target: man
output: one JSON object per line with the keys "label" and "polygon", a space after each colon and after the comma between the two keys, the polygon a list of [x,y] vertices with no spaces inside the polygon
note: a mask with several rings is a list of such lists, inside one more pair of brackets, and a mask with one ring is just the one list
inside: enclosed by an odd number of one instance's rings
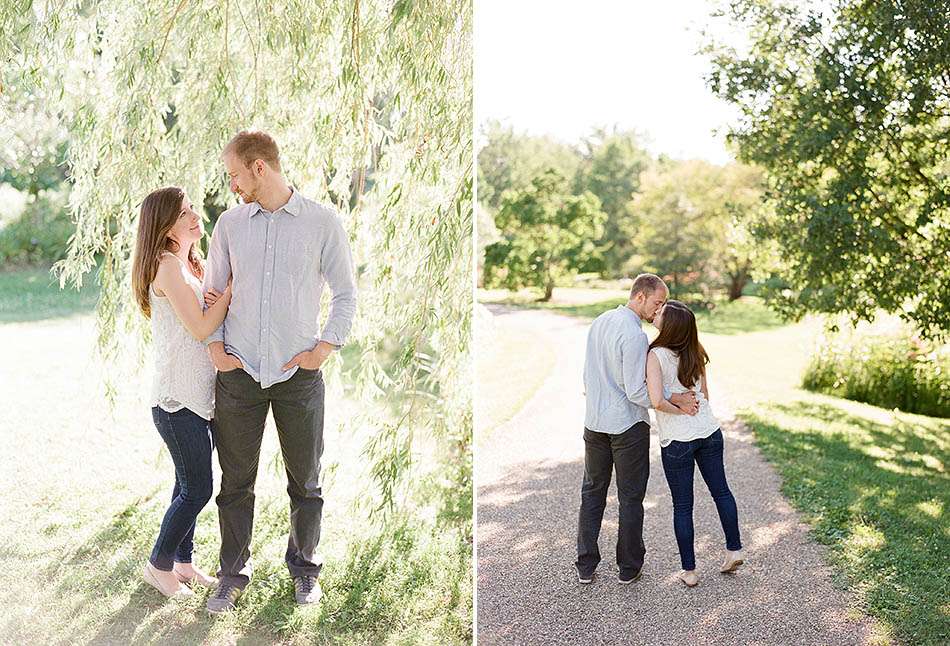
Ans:
{"label": "man", "polygon": [[[294,581],[296,601],[302,605],[318,601],[322,592],[317,580],[322,564],[318,555],[323,501],[319,478],[323,446],[324,384],[320,368],[331,352],[344,344],[356,309],[356,290],[347,236],[335,212],[300,195],[283,180],[277,144],[265,132],[241,131],[227,144],[221,157],[230,178],[230,188],[244,203],[223,213],[215,226],[210,246],[205,288],[222,292],[233,275],[231,307],[222,326],[206,341],[217,372],[215,391],[215,438],[222,475],[221,489],[217,499],[221,536],[219,584],[206,606],[211,613],[230,611],[252,575],[250,554],[254,509],[254,490],[264,426],[269,407],[273,413],[288,480],[290,503],[290,529],[285,559]],[[319,327],[320,301],[325,282],[333,292],[328,319],[322,331]]]}
{"label": "man", "polygon": [[[668,288],[660,278],[652,274],[641,274],[634,280],[628,303],[600,315],[593,323],[588,334],[584,373],[586,400],[585,431],[585,466],[578,525],[576,570],[580,584],[591,583],[594,572],[601,559],[598,541],[612,471],[616,469],[619,506],[619,531],[616,551],[620,583],[627,584],[640,578],[645,554],[642,532],[643,524],[643,502],[649,474],[649,454],[650,432],[648,408],[651,404],[646,384],[646,365],[649,342],[641,327],[641,320],[652,321],[668,297]],[[692,391],[667,397],[670,402],[692,416],[698,411],[698,401]]]}

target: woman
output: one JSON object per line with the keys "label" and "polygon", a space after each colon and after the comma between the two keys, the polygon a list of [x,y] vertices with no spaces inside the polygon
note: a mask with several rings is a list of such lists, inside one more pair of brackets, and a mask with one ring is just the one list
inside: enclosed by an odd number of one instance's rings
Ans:
{"label": "woman", "polygon": [[215,371],[202,341],[222,324],[231,299],[230,286],[207,310],[203,310],[202,284],[203,265],[196,246],[203,234],[202,222],[181,188],[169,187],[151,192],[142,202],[132,276],[134,296],[144,315],[151,319],[152,339],[155,351],[155,371],[151,399],[153,420],[171,455],[176,470],[172,501],[166,512],[151,555],[144,569],[144,579],[168,598],[194,595],[185,583],[213,586],[217,581],[192,564],[195,520],[212,495],[211,436]]}
{"label": "woman", "polygon": [[[705,366],[710,359],[699,341],[695,317],[692,311],[680,301],[670,300],[653,321],[660,333],[651,344],[647,360],[647,383],[649,396],[655,409],[663,466],[673,500],[673,522],[683,570],[678,576],[689,588],[697,585],[699,580],[695,570],[693,515],[693,490],[694,462],[698,467],[715,502],[726,539],[726,556],[719,570],[724,573],[732,572],[743,563],[736,504],[725,478],[723,459],[723,436],[718,423],[710,408]],[[694,416],[687,415],[664,399],[664,387],[673,393],[694,390],[699,401],[699,412]]]}

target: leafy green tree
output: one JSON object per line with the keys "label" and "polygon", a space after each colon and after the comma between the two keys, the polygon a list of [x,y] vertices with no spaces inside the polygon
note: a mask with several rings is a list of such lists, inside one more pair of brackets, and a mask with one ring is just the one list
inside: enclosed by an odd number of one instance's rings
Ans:
{"label": "leafy green tree", "polygon": [[493,218],[489,213],[487,209],[480,204],[476,204],[476,237],[477,271],[478,285],[482,286],[484,282],[484,271],[485,251],[489,245],[496,243],[501,239]]}
{"label": "leafy green tree", "polygon": [[934,337],[950,332],[950,78],[950,23],[946,4],[921,0],[868,2],[849,0],[819,6],[774,0],[732,0],[717,16],[729,29],[743,32],[746,41],[740,50],[712,37],[707,49],[713,61],[708,80],[713,92],[738,108],[741,116],[729,135],[743,160],[766,168],[769,178],[768,194],[775,211],[755,228],[757,238],[777,240],[782,250],[781,276],[792,288],[770,296],[785,314],[797,317],[808,311],[849,312],[854,319],[872,319],[879,308],[900,314]]}
{"label": "leafy green tree", "polygon": [[630,210],[639,223],[632,242],[635,251],[623,268],[625,273],[634,274],[645,271],[666,277],[672,296],[681,297],[685,295],[710,292],[713,282],[711,278],[719,218],[708,208],[718,188],[718,178],[712,165],[701,161],[671,162],[650,170],[643,175],[640,193],[630,201]]}
{"label": "leafy green tree", "polygon": [[64,185],[67,175],[66,159],[67,131],[50,105],[50,98],[44,94],[34,93],[23,95],[0,93],[0,151],[0,181],[29,194],[34,200],[43,190],[58,190]]}
{"label": "leafy green tree", "polygon": [[489,121],[482,129],[481,136],[484,142],[478,153],[478,201],[492,215],[501,207],[504,191],[519,191],[529,186],[534,179],[551,168],[567,178],[575,177],[581,160],[577,150],[550,137],[523,134],[497,121]]}
{"label": "leafy green tree", "polygon": [[633,132],[597,129],[583,143],[583,161],[576,177],[575,192],[579,194],[586,190],[597,196],[607,217],[603,237],[597,242],[603,250],[601,257],[584,267],[584,271],[596,271],[608,276],[616,276],[632,252],[632,240],[639,224],[630,208],[631,197],[639,190],[641,174],[652,165],[652,159],[641,143],[640,136]]}
{"label": "leafy green tree", "polygon": [[624,268],[627,274],[649,271],[668,277],[672,294],[678,296],[699,295],[706,298],[723,289],[731,300],[739,298],[744,288],[754,276],[763,277],[769,274],[773,263],[772,246],[754,241],[748,228],[768,211],[763,199],[761,171],[741,164],[719,166],[698,160],[684,161],[663,160],[642,176],[641,192],[631,201],[629,208],[640,223],[633,239],[635,250]]}
{"label": "leafy green tree", "polygon": [[778,258],[777,246],[773,240],[757,240],[751,233],[756,223],[771,216],[770,206],[765,199],[765,183],[761,169],[742,164],[733,163],[714,170],[718,178],[717,189],[711,197],[713,201],[709,206],[711,216],[718,219],[713,246],[714,254],[713,262],[717,272],[721,275],[720,283],[725,289],[729,300],[735,300],[742,296],[743,290],[751,280],[769,278],[777,266]]}
{"label": "leafy green tree", "polygon": [[211,195],[229,196],[219,154],[227,140],[240,129],[260,126],[280,142],[287,178],[307,196],[336,204],[350,233],[362,302],[352,333],[347,384],[364,415],[352,423],[379,429],[366,449],[377,494],[365,497],[384,510],[405,509],[414,436],[432,436],[439,460],[430,483],[441,497],[445,515],[470,536],[471,520],[453,511],[471,505],[471,414],[469,355],[473,210],[471,2],[467,1],[278,0],[266,3],[92,0],[56,7],[50,3],[0,2],[0,82],[5,96],[49,96],[49,108],[69,131],[68,161],[72,182],[71,209],[75,227],[67,259],[57,266],[62,282],[78,285],[95,267],[102,291],[97,310],[101,353],[111,367],[119,355],[134,351],[146,328],[130,297],[129,275],[139,202],[149,191],[166,184],[181,184],[196,205]]}
{"label": "leafy green tree", "polygon": [[507,191],[494,221],[502,240],[487,247],[485,261],[485,281],[488,286],[500,285],[510,289],[537,287],[543,291],[542,301],[550,301],[556,282],[571,275],[597,255],[596,241],[602,234],[606,214],[601,210],[598,198],[588,191],[579,196],[571,194],[568,179],[552,170],[534,179],[528,187],[519,191]]}

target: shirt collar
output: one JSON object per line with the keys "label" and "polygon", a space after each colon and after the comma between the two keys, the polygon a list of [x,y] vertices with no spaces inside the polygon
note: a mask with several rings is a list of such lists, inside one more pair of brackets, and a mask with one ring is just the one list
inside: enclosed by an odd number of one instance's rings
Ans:
{"label": "shirt collar", "polygon": [[[296,188],[291,185],[290,189],[292,193],[287,203],[278,209],[277,211],[283,210],[294,216],[299,215],[301,208],[301,198]],[[262,206],[256,201],[251,204],[251,208],[248,217],[251,218],[258,213],[264,210]]]}
{"label": "shirt collar", "polygon": [[626,311],[628,315],[633,317],[639,327],[642,327],[642,322],[640,317],[630,308],[626,304],[618,306],[618,308]]}

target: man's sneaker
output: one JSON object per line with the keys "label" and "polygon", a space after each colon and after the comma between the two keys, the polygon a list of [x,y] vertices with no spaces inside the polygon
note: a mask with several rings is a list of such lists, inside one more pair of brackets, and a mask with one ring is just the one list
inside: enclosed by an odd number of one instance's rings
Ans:
{"label": "man's sneaker", "polygon": [[577,570],[578,580],[579,584],[591,584],[593,579],[593,573],[588,574],[586,575],[581,573],[579,569]]}
{"label": "man's sneaker", "polygon": [[214,614],[219,614],[229,612],[235,609],[236,605],[236,601],[243,591],[237,586],[219,580],[218,585],[213,595],[209,597],[206,606],[209,613]]}
{"label": "man's sneaker", "polygon": [[303,605],[315,603],[319,601],[322,595],[322,590],[316,576],[300,576],[294,577],[295,595],[296,601],[299,605]]}
{"label": "man's sneaker", "polygon": [[618,583],[625,585],[630,584],[640,579],[642,575],[642,570],[638,570],[633,576],[628,576],[621,574],[618,575]]}

